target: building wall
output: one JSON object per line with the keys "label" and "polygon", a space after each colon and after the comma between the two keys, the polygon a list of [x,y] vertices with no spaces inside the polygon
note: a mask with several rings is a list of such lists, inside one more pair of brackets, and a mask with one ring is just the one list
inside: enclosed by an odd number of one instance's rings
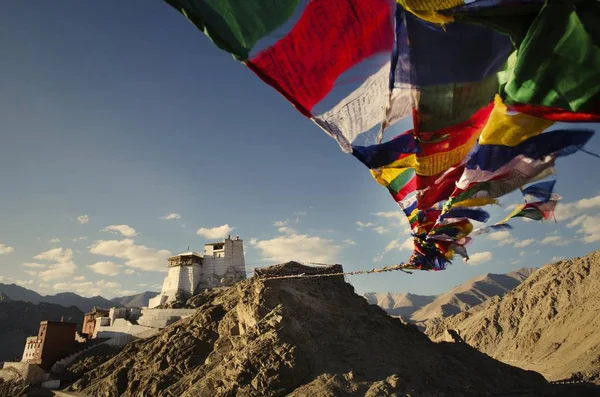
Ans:
{"label": "building wall", "polygon": [[82,333],[90,335],[92,335],[94,330],[95,322],[95,317],[94,313],[88,313],[84,315],[84,318],[82,328]]}
{"label": "building wall", "polygon": [[70,354],[74,350],[76,346],[75,336],[77,324],[73,323],[55,322],[47,322],[45,321],[41,323],[37,339],[41,341],[41,346],[36,352],[36,356],[32,363],[37,364],[45,368],[51,367],[56,361],[65,356]]}
{"label": "building wall", "polygon": [[161,329],[183,318],[189,317],[195,313],[196,309],[143,309],[141,315],[137,321],[139,325],[147,327]]}
{"label": "building wall", "polygon": [[243,240],[237,239],[232,240],[228,238],[224,240],[224,246],[222,251],[214,251],[211,245],[206,245],[205,250],[203,276],[200,285],[205,288],[212,288],[222,286],[221,280],[228,275],[232,282],[239,281],[246,278],[246,274],[243,247]]}
{"label": "building wall", "polygon": [[169,268],[168,274],[163,283],[163,286],[161,291],[161,295],[174,296],[177,291],[182,291],[191,295],[194,293],[199,280],[198,281],[201,266],[197,265],[191,265],[189,266],[177,266]]}
{"label": "building wall", "polygon": [[[246,273],[243,246],[243,240],[238,238],[234,239],[227,238],[222,243],[206,244],[204,248],[204,256],[200,264],[169,266],[167,276],[164,280],[160,295],[149,300],[149,309],[168,303],[173,302],[178,291],[193,295],[197,293],[202,289],[208,289],[228,285],[246,278]],[[178,263],[174,258],[171,263]]]}
{"label": "building wall", "polygon": [[29,382],[33,385],[37,385],[46,379],[45,373],[43,369],[36,365],[20,362],[4,362],[3,369],[13,368],[19,372],[23,378],[25,380]]}
{"label": "building wall", "polygon": [[102,317],[106,317],[109,315],[109,311],[101,310],[94,309],[93,311],[84,315],[84,319],[82,329],[82,333],[91,336],[94,332],[94,328],[96,324],[96,319]]}
{"label": "building wall", "polygon": [[38,340],[37,336],[27,337],[23,354],[21,360],[21,362],[28,362],[29,360],[33,360],[35,357],[36,351],[42,343]]}

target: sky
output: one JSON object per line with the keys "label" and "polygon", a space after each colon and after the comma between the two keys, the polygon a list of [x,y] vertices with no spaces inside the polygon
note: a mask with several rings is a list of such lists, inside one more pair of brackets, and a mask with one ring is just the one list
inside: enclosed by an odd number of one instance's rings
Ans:
{"label": "sky", "polygon": [[[89,296],[100,294],[108,298],[150,290],[158,291],[166,272],[166,256],[189,250],[202,251],[204,244],[238,234],[244,241],[247,270],[289,260],[342,264],[347,272],[396,264],[409,259],[410,234],[403,215],[386,190],[377,184],[363,165],[340,150],[339,145],[230,55],[220,50],[166,3],[156,0],[142,2],[57,0],[52,2],[3,2],[0,6],[0,168],[0,283],[15,283],[47,295],[67,291]],[[513,221],[514,230],[477,237],[469,249],[471,260],[466,263],[459,259],[443,272],[392,273],[347,277],[357,292],[407,292],[427,295],[440,293],[483,273],[503,273],[522,267],[536,267],[563,258],[583,255],[600,247],[600,160],[583,153],[559,160],[556,190],[563,198],[556,211],[557,223]],[[520,198],[516,193],[501,199],[502,206],[489,209],[495,219],[501,219]],[[600,138],[597,133],[586,148],[600,153]]]}

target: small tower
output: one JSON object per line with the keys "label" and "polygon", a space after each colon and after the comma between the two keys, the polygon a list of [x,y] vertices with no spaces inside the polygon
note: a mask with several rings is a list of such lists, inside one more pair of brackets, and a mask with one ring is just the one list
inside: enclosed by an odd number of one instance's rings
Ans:
{"label": "small tower", "polygon": [[243,245],[243,241],[237,236],[233,240],[229,236],[221,242],[205,244],[204,249],[204,273],[201,286],[205,288],[211,288],[231,285],[246,278],[246,272]]}
{"label": "small tower", "polygon": [[196,252],[188,252],[167,258],[168,262],[168,274],[163,283],[161,293],[149,301],[149,308],[153,308],[158,306],[176,301],[178,295],[192,296],[205,289],[229,286],[246,278],[246,272],[243,245],[243,241],[237,236],[232,240],[229,236],[221,242],[205,244],[203,256]]}
{"label": "small tower", "polygon": [[201,254],[194,252],[187,252],[171,257],[167,258],[168,262],[168,275],[164,280],[160,295],[150,300],[149,305],[150,308],[173,302],[177,299],[177,295],[182,294],[189,297],[195,294],[201,281],[203,258]]}

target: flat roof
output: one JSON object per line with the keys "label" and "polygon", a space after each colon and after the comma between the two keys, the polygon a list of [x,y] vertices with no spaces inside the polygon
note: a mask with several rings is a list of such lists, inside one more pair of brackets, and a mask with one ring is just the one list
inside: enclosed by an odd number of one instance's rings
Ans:
{"label": "flat roof", "polygon": [[202,254],[201,254],[197,252],[193,252],[189,251],[191,252],[187,252],[175,255],[168,258],[169,259],[178,257],[183,256],[193,256],[202,257]]}
{"label": "flat roof", "polygon": [[40,325],[44,324],[51,325],[60,325],[77,326],[77,323],[68,322],[54,321],[42,321],[41,320]]}

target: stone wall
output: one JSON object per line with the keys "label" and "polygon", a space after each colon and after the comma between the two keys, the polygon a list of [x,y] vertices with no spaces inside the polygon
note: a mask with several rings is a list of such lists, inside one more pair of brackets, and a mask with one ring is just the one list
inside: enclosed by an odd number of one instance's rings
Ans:
{"label": "stone wall", "polygon": [[137,321],[139,325],[152,328],[164,328],[180,319],[188,317],[195,313],[196,309],[143,309],[141,315]]}
{"label": "stone wall", "polygon": [[37,365],[20,362],[5,362],[3,368],[3,369],[12,368],[21,374],[22,378],[27,381],[34,385],[38,384],[47,379],[47,376],[44,371],[41,367]]}

